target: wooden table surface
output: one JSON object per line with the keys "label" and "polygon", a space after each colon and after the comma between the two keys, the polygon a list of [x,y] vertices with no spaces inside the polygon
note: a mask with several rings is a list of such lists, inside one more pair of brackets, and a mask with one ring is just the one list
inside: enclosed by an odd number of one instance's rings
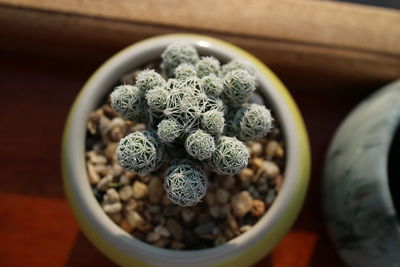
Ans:
{"label": "wooden table surface", "polygon": [[[60,143],[65,120],[69,109],[74,99],[84,82],[95,69],[98,63],[76,62],[77,58],[65,59],[47,58],[39,54],[33,55],[22,52],[8,52],[4,50],[0,52],[0,123],[0,174],[0,266],[110,266],[114,265],[90,244],[79,229],[66,200],[63,191],[60,167]],[[321,209],[321,176],[324,154],[335,129],[348,112],[362,99],[374,89],[376,84],[362,88],[350,85],[339,90],[311,90],[315,77],[311,74],[300,84],[288,77],[293,77],[292,73],[278,73],[289,88],[300,108],[308,128],[312,151],[312,176],[306,202],[298,219],[290,231],[278,246],[255,266],[343,266],[327,235]]]}

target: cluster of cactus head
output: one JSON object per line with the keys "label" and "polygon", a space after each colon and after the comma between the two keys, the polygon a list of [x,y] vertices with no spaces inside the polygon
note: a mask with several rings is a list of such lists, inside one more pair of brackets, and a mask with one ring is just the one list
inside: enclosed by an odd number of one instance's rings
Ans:
{"label": "cluster of cactus head", "polygon": [[148,130],[134,132],[121,139],[116,152],[120,164],[126,171],[142,174],[154,171],[165,165],[164,188],[173,203],[183,206],[192,206],[199,202],[206,193],[207,183],[206,168],[219,174],[234,175],[244,169],[248,165],[249,153],[244,142],[264,137],[271,129],[273,120],[269,111],[263,105],[249,104],[248,102],[256,88],[255,71],[249,63],[241,59],[235,59],[222,66],[218,60],[209,56],[200,58],[195,48],[187,43],[173,43],[162,53],[161,74],[153,70],[144,70],[138,74],[135,85],[119,85],[111,94],[111,104],[114,110],[124,118],[136,122],[147,122]]}

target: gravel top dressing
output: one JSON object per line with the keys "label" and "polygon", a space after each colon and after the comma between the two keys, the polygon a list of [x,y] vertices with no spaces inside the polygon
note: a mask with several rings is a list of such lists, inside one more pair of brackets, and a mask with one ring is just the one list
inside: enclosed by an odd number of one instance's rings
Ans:
{"label": "gravel top dressing", "polygon": [[[119,140],[125,136],[136,131],[148,129],[146,124],[133,122],[122,118],[111,108],[109,98],[105,98],[98,109],[92,112],[87,125],[86,146],[86,162],[89,181],[92,186],[93,192],[106,214],[119,226],[134,237],[154,246],[177,250],[192,250],[210,248],[224,243],[251,229],[270,207],[279,191],[282,182],[285,165],[285,146],[278,118],[275,120],[272,131],[265,137],[245,143],[250,153],[249,165],[237,175],[218,175],[205,168],[208,179],[208,186],[205,197],[194,207],[183,207],[173,204],[166,194],[163,188],[165,166],[148,174],[139,175],[125,171],[119,164],[115,153]],[[122,84],[133,84],[139,69],[121,79]],[[146,68],[154,69],[156,64],[149,64]]]}

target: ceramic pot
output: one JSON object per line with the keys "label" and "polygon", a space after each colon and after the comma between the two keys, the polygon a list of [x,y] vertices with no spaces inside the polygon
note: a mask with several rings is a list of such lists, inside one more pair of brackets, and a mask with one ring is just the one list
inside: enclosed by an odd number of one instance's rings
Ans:
{"label": "ceramic pot", "polygon": [[[303,202],[308,184],[310,168],[310,153],[308,140],[302,118],[293,100],[287,90],[273,73],[257,59],[237,47],[223,41],[200,35],[176,34],[152,38],[132,45],[118,53],[102,65],[87,82],[73,104],[65,128],[62,151],[62,162],[65,190],[72,209],[83,232],[96,247],[116,263],[126,266],[246,266],[257,262],[277,244],[288,231],[298,214]],[[222,61],[226,62],[233,58],[242,58],[251,62],[256,70],[256,74],[263,95],[269,102],[280,122],[287,147],[286,156],[286,168],[280,192],[269,210],[252,229],[227,243],[214,248],[192,251],[176,251],[159,248],[137,240],[125,232],[106,215],[92,193],[87,177],[85,166],[85,135],[89,113],[95,109],[105,95],[119,80],[123,75],[145,63],[158,59],[165,48],[171,43],[177,41],[187,42],[196,47],[200,55],[212,55]]]}
{"label": "ceramic pot", "polygon": [[324,208],[329,231],[342,258],[350,266],[400,266],[400,229],[399,218],[394,207],[389,187],[388,170],[389,153],[393,138],[400,122],[400,82],[396,82],[385,87],[372,95],[355,108],[342,124],[338,130],[330,146],[326,159],[323,188]]}

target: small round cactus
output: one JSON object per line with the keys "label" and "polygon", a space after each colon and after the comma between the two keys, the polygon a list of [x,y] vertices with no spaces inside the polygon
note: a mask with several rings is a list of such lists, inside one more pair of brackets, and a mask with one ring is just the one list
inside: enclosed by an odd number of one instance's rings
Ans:
{"label": "small round cactus", "polygon": [[216,58],[209,56],[207,57],[203,57],[196,65],[197,76],[200,78],[207,76],[211,74],[215,75],[219,75],[220,69],[220,63]]}
{"label": "small round cactus", "polygon": [[136,84],[135,84],[142,92],[146,93],[147,91],[152,89],[156,87],[162,87],[164,86],[166,82],[165,81],[160,74],[159,74],[154,70],[150,69],[152,70],[147,69],[139,73],[136,79]]}
{"label": "small round cactus", "polygon": [[158,125],[158,127],[157,134],[160,140],[165,143],[170,143],[176,140],[180,135],[182,131],[181,127],[178,123],[173,120],[169,119],[163,119]]}
{"label": "small round cactus", "polygon": [[125,119],[130,120],[137,122],[142,122],[145,118],[145,105],[143,97],[143,93],[135,86],[129,85],[122,85],[116,87],[110,96],[111,98],[111,105],[113,109]]}
{"label": "small round cactus", "polygon": [[192,161],[188,160],[181,160],[173,162],[169,168],[167,169],[166,174],[164,181],[164,188],[166,192],[169,199],[174,203],[181,206],[193,206],[200,202],[204,196],[206,192],[207,184],[207,179],[205,174],[201,167],[197,164]]}
{"label": "small round cactus", "polygon": [[192,133],[186,138],[185,145],[186,150],[189,155],[196,159],[201,160],[209,159],[214,151],[215,151],[215,145],[214,138],[209,134],[201,130],[198,130]]}
{"label": "small round cactus", "polygon": [[250,156],[246,146],[242,142],[238,140],[234,137],[229,137],[223,136],[218,140],[215,151],[212,156],[209,165],[212,170],[219,174],[225,174],[232,175],[236,174],[245,169],[248,163],[248,159]]}
{"label": "small round cactus", "polygon": [[201,128],[212,135],[220,135],[223,133],[225,121],[224,115],[221,111],[215,110],[211,110],[202,114],[201,121]]}
{"label": "small round cactus", "polygon": [[148,172],[153,171],[159,168],[163,159],[164,150],[164,146],[160,143],[156,136],[154,132],[146,131],[138,131],[128,135],[120,140],[116,152],[118,161],[122,168],[128,171],[142,174]]}
{"label": "small round cactus", "polygon": [[213,74],[212,74],[202,77],[202,86],[205,93],[206,94],[210,97],[219,97],[223,89],[223,84],[221,79],[215,75]]}
{"label": "small round cactus", "polygon": [[184,63],[182,64],[181,64],[177,67],[176,68],[174,74],[175,72],[175,78],[179,80],[185,80],[192,77],[196,77],[196,70],[194,66],[190,64]]}
{"label": "small round cactus", "polygon": [[251,64],[247,61],[242,59],[237,58],[232,60],[228,63],[223,66],[222,69],[222,75],[223,77],[227,75],[229,73],[235,70],[246,70],[249,74],[254,75],[255,73],[255,71]]}
{"label": "small round cactus", "polygon": [[188,63],[194,65],[199,61],[199,56],[195,48],[189,44],[181,42],[175,43],[168,46],[161,56],[162,60],[161,68],[165,76],[170,77],[174,76],[175,68],[184,63]]}
{"label": "small round cactus", "polygon": [[163,111],[166,107],[166,103],[168,99],[169,95],[167,91],[162,87],[155,87],[154,89],[148,90],[145,96],[147,101],[148,106],[154,111]]}
{"label": "small round cactus", "polygon": [[235,107],[243,104],[249,100],[255,90],[255,77],[250,74],[245,70],[234,70],[226,75],[224,79],[223,85],[222,98],[227,105]]}
{"label": "small round cactus", "polygon": [[272,126],[272,117],[270,111],[261,105],[255,104],[249,104],[251,105],[240,108],[235,115],[233,121],[229,123],[231,125],[233,132],[237,138],[243,141],[248,141],[255,140],[259,138],[263,137],[271,130]]}

